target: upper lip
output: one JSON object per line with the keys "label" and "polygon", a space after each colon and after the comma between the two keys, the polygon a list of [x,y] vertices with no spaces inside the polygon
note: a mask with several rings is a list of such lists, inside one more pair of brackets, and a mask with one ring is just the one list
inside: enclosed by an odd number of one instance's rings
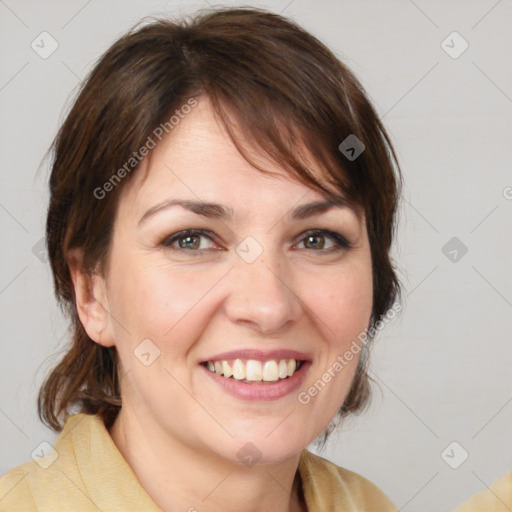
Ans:
{"label": "upper lip", "polygon": [[268,350],[267,351],[256,349],[244,349],[240,350],[234,350],[211,356],[201,361],[204,363],[208,361],[229,360],[239,359],[246,360],[254,360],[265,361],[270,360],[293,359],[305,361],[309,361],[311,357],[304,353],[298,351],[286,349]]}

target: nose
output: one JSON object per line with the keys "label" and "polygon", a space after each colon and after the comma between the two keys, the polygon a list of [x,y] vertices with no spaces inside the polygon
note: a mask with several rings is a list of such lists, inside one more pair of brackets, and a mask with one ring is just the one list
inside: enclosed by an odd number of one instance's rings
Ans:
{"label": "nose", "polygon": [[255,262],[248,263],[241,259],[237,261],[230,277],[230,292],[225,303],[226,314],[233,323],[248,326],[262,334],[280,334],[300,319],[302,309],[301,302],[290,278],[286,276],[277,262],[272,263],[269,258],[258,258]]}

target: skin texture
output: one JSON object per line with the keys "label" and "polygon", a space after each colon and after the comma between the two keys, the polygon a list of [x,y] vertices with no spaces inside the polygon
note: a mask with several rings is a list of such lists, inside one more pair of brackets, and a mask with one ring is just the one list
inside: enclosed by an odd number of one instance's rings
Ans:
{"label": "skin texture", "polygon": [[[115,345],[119,355],[123,408],[109,433],[148,494],[165,511],[187,510],[192,506],[203,512],[222,510],[277,511],[302,510],[296,473],[300,452],[326,428],[346,398],[357,364],[357,354],[306,406],[299,402],[296,395],[314,384],[368,325],[372,303],[371,258],[364,217],[348,207],[337,207],[305,220],[291,220],[286,216],[294,207],[325,198],[316,191],[297,181],[261,155],[258,161],[275,174],[268,176],[253,168],[239,153],[215,119],[208,101],[204,98],[154,150],[121,193],[105,275],[86,276],[80,272],[80,250],[71,251],[69,257],[80,318],[90,338],[105,346]],[[267,350],[288,348],[306,353],[313,362],[299,391],[274,401],[248,401],[233,397],[216,384],[198,363],[220,352],[246,348]],[[156,205],[173,198],[218,202],[234,210],[233,220],[208,219],[179,207],[166,208],[138,223],[145,212]],[[188,242],[197,249],[180,248],[179,241],[166,248],[160,242],[174,233],[191,228],[211,230],[213,241],[204,236]],[[249,235],[264,249],[259,258],[249,264],[237,254],[236,247]],[[133,353],[144,339],[150,339],[160,349],[160,356],[146,367]],[[354,247],[341,248],[328,236],[318,236],[308,243],[304,231],[323,228],[343,234]],[[236,453],[249,441],[261,451],[262,459],[250,469],[242,464]]]}

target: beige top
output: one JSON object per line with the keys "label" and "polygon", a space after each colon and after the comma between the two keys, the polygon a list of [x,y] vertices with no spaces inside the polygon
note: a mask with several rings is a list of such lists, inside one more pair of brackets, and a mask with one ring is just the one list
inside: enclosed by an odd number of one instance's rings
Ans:
{"label": "beige top", "polygon": [[[96,415],[76,414],[68,418],[60,435],[55,442],[54,449],[58,455],[54,461],[51,455],[17,466],[0,478],[0,512],[97,512],[124,511],[162,512],[145,491],[110,436],[101,419]],[[372,483],[356,473],[339,467],[307,450],[302,451],[298,469],[301,477],[305,501],[309,512],[341,511],[346,512],[398,512],[385,495]]]}
{"label": "beige top", "polygon": [[504,475],[491,485],[489,489],[484,490],[475,495],[470,498],[457,508],[455,512],[510,512],[512,509],[512,471]]}

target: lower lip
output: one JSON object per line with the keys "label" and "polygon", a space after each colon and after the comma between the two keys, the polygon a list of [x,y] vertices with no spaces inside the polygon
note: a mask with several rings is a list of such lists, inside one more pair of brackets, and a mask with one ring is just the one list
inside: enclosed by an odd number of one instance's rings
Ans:
{"label": "lower lip", "polygon": [[301,386],[312,363],[305,360],[299,370],[295,372],[292,376],[285,379],[279,380],[274,383],[263,383],[257,382],[253,384],[249,384],[232,378],[227,378],[212,372],[202,365],[201,366],[211,379],[219,385],[228,393],[238,398],[246,400],[258,400],[267,401],[276,400],[286,396],[295,391]]}

